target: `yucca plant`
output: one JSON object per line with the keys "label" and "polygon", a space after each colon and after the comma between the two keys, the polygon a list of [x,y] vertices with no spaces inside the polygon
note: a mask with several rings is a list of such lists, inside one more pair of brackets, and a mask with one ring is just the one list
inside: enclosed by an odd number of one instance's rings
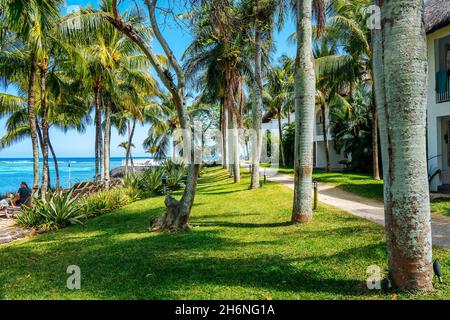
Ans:
{"label": "yucca plant", "polygon": [[34,228],[39,226],[44,223],[44,218],[40,213],[40,207],[41,203],[40,200],[35,200],[35,201],[32,207],[24,207],[16,216],[16,224],[22,227],[30,228]]}
{"label": "yucca plant", "polygon": [[84,218],[84,214],[77,196],[73,197],[72,192],[67,193],[51,195],[43,200],[37,205],[40,210],[40,214],[44,217],[43,228],[48,230],[53,229],[57,229],[65,227],[69,225],[77,224],[81,224],[81,220]]}

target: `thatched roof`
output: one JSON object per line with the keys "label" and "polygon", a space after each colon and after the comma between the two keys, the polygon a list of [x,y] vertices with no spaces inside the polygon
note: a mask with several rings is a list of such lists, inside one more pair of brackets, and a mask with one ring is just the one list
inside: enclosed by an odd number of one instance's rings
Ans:
{"label": "thatched roof", "polygon": [[450,25],[450,0],[428,0],[425,5],[425,11],[424,16],[426,33],[429,34],[437,30],[445,27]]}

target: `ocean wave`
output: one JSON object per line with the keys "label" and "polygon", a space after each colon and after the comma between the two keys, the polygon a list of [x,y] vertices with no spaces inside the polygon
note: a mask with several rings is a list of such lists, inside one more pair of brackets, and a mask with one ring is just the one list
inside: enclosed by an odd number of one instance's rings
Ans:
{"label": "ocean wave", "polygon": [[19,160],[17,161],[0,161],[0,164],[31,164],[34,162],[32,161],[23,160]]}

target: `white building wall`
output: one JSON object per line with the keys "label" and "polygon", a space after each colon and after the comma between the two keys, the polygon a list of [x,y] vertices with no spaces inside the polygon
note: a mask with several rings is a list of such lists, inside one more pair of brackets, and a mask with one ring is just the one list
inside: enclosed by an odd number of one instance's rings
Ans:
{"label": "white building wall", "polygon": [[[315,155],[316,163],[315,167],[320,168],[326,168],[326,159],[324,145],[324,141],[322,124],[317,124],[315,118],[314,137],[314,141],[316,145],[315,151]],[[345,165],[339,164],[339,162],[346,159],[343,153],[337,153],[334,147],[334,142],[332,138],[332,134],[329,126],[329,122],[328,111],[326,117],[328,132],[328,145],[331,167],[335,170],[339,170],[344,169]],[[276,130],[276,134],[278,134],[278,119],[272,119],[271,122],[262,124],[262,130]],[[288,117],[281,119],[282,126],[288,123]],[[292,123],[295,121],[295,113],[291,113],[290,118]],[[316,118],[320,111],[320,108],[316,108]]]}
{"label": "white building wall", "polygon": [[[450,26],[439,30],[427,36],[428,63],[428,86],[427,119],[427,129],[428,165],[430,169],[437,168],[445,171],[447,166],[447,161],[443,156],[443,152],[444,144],[443,137],[447,129],[442,127],[444,117],[450,116],[450,102],[441,103],[437,103],[436,96],[436,74],[438,71],[438,61],[436,60],[437,44],[438,40],[450,35]],[[444,183],[442,174],[435,177],[430,184],[430,191],[437,191],[438,186]]]}

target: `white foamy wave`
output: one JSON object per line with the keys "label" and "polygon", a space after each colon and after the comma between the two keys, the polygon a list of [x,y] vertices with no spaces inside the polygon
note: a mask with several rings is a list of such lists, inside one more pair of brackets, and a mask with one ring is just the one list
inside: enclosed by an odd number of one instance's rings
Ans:
{"label": "white foamy wave", "polygon": [[34,162],[25,160],[21,160],[19,161],[0,161],[0,164],[31,164]]}

